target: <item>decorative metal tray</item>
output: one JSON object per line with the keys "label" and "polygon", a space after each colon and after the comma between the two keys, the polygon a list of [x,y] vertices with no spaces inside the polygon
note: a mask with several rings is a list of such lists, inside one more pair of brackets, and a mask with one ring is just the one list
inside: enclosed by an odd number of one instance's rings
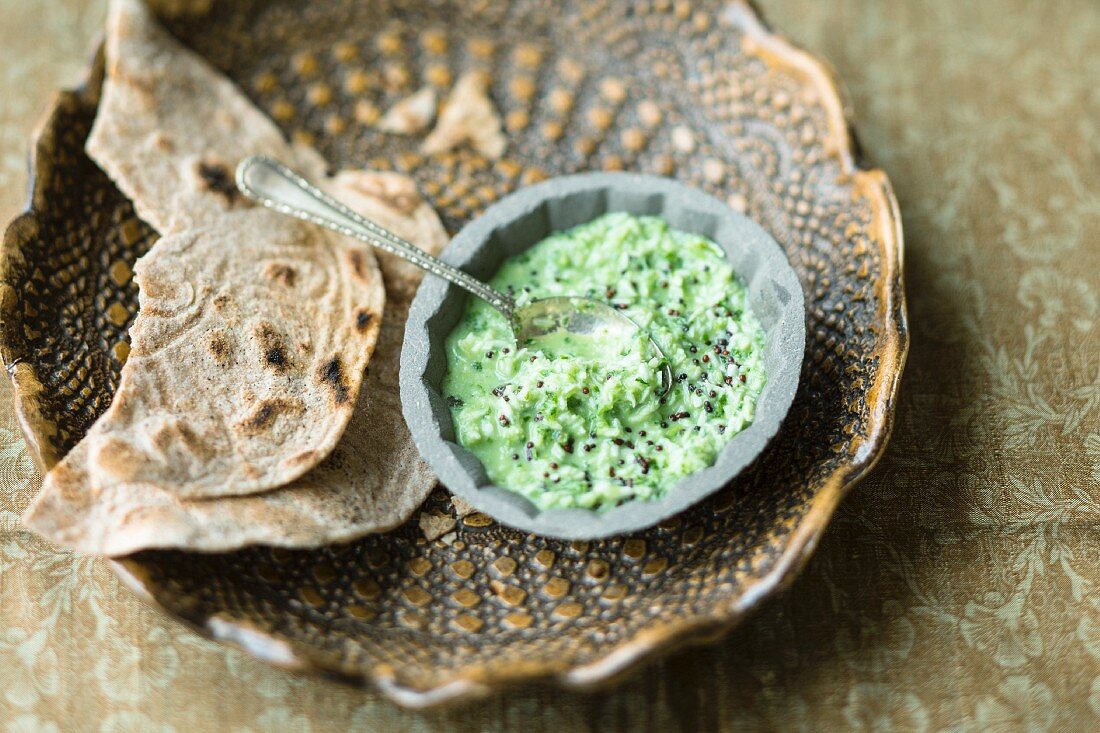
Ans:
{"label": "decorative metal tray", "polygon": [[[575,0],[555,4],[392,0],[304,2],[161,0],[155,3],[170,31],[235,80],[291,136],[310,141],[334,164],[404,171],[414,177],[452,232],[505,192],[549,176],[586,170],[633,170],[675,177],[722,198],[760,223],[784,246],[802,282],[808,305],[808,338],[801,387],[780,434],[753,467],[713,498],[650,531],[599,542],[559,542],[509,531],[478,512],[457,519],[456,535],[428,542],[414,520],[389,533],[309,552],[256,548],[225,554],[143,552],[116,564],[136,590],[211,637],[235,644],[272,663],[374,684],[400,703],[419,706],[481,695],[518,680],[551,677],[575,689],[600,684],[677,645],[714,638],[795,575],[808,557],[841,497],[876,462],[889,434],[907,340],[901,270],[901,226],[891,188],[883,172],[861,168],[842,95],[826,66],[771,32],[745,2]],[[111,400],[138,296],[128,269],[157,237],[82,150],[98,101],[103,62],[97,58],[83,87],[59,95],[34,144],[32,202],[7,229],[0,264],[0,353],[15,383],[17,412],[36,460],[48,468],[78,440]],[[492,162],[469,150],[429,157],[416,153],[419,140],[383,135],[371,125],[387,105],[427,83],[445,91],[462,70],[487,69],[510,142],[504,160]],[[430,513],[455,515],[446,492],[437,489],[424,508]]]}

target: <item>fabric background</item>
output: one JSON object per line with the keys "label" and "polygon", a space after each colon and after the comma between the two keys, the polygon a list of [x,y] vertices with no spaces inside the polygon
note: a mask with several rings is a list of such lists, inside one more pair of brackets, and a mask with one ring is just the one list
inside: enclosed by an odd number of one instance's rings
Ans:
{"label": "fabric background", "polygon": [[[103,563],[57,550],[20,529],[17,519],[39,484],[11,413],[9,384],[0,381],[0,727],[9,731],[141,731],[546,730],[806,730],[827,728],[893,730],[1082,730],[1100,726],[1100,297],[1100,12],[1095,0],[960,2],[955,0],[855,1],[761,0],[763,14],[798,43],[831,61],[849,87],[866,156],[891,176],[903,213],[912,344],[892,443],[878,468],[846,500],[807,570],[791,589],[714,647],[684,651],[608,692],[589,696],[533,687],[463,709],[425,713],[404,712],[374,694],[283,673],[201,639],[132,597]],[[53,89],[74,81],[103,19],[103,0],[0,0],[0,219],[9,220],[23,204],[28,133]]]}

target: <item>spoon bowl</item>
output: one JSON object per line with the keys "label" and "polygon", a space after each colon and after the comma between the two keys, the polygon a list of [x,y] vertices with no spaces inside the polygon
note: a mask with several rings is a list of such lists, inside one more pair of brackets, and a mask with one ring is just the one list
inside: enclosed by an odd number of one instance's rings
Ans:
{"label": "spoon bowl", "polygon": [[[516,307],[513,312],[512,327],[519,347],[535,343],[561,352],[598,358],[616,344],[623,348],[630,348],[644,332],[638,324],[607,303],[586,297],[559,296],[534,300]],[[663,395],[670,389],[673,379],[668,359],[658,344],[646,334],[648,346],[659,359],[659,393]]]}

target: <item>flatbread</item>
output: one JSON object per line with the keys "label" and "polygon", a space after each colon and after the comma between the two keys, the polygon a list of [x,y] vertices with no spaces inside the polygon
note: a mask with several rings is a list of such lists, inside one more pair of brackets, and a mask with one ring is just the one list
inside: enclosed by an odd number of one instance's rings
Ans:
{"label": "flatbread", "polygon": [[363,251],[331,242],[319,229],[256,208],[234,219],[233,227],[205,227],[162,237],[134,268],[139,288],[139,313],[131,329],[131,350],[111,406],[73,451],[46,478],[45,485],[76,480],[98,491],[120,484],[149,483],[180,497],[196,498],[253,493],[288,483],[318,464],[336,445],[352,413],[363,369],[376,344],[382,313],[379,273],[358,266]]}
{"label": "flatbread", "polygon": [[394,103],[381,118],[376,125],[380,131],[393,134],[410,135],[418,134],[427,129],[435,115],[437,104],[437,96],[435,91],[431,86],[426,86],[417,92]]}
{"label": "flatbread", "polygon": [[313,148],[290,145],[276,125],[242,94],[233,82],[166,33],[141,0],[112,0],[109,10],[106,45],[106,77],[97,115],[85,147],[88,154],[113,180],[134,205],[137,214],[163,235],[224,222],[224,215],[254,207],[236,189],[233,176],[239,160],[264,152],[316,179],[324,175],[325,162]]}
{"label": "flatbread", "polygon": [[87,150],[134,202],[139,214],[165,235],[135,266],[141,308],[131,329],[131,350],[112,403],[78,447],[46,478],[45,485],[87,483],[97,492],[121,484],[142,482],[187,499],[253,493],[284,485],[316,466],[335,448],[356,403],[364,370],[376,343],[386,296],[371,247],[250,204],[236,190],[231,176],[239,156],[263,152],[290,160],[311,174],[317,169],[318,154],[290,148],[273,124],[221,74],[169,36],[138,0],[112,0],[108,24],[107,79]]}
{"label": "flatbread", "polygon": [[428,155],[443,153],[454,149],[464,144],[468,144],[479,153],[490,160],[499,160],[506,149],[507,141],[502,129],[502,121],[489,95],[489,85],[487,75],[480,71],[469,71],[458,79],[440,112],[435,127],[421,144],[421,152]]}
{"label": "flatbread", "polygon": [[[351,265],[334,274],[366,277],[377,273],[374,258],[360,246],[238,200],[223,186],[194,186],[195,161],[216,162],[229,172],[244,152],[266,153],[287,160],[364,214],[435,254],[448,238],[434,210],[419,196],[412,179],[393,173],[346,172],[324,179],[317,154],[288,147],[267,119],[217,73],[159,29],[139,2],[112,0],[108,47],[116,82],[114,96],[105,94],[89,151],[130,197],[142,201],[141,214],[166,234],[137,268],[143,306],[134,328],[134,345],[113,407],[49,476],[24,521],[52,540],[84,552],[117,556],[157,546],[221,552],[256,543],[301,547],[344,541],[397,526],[413,514],[437,481],[415,449],[401,415],[398,382],[400,350],[408,308],[422,272],[390,255],[383,259],[388,304],[381,318],[366,318],[367,310],[356,311],[351,325],[379,328],[373,360],[342,440],[325,461],[289,484],[246,495],[229,495],[203,463],[189,455],[191,420],[179,421],[179,399],[193,400],[183,414],[219,415],[216,389],[189,373],[137,379],[154,387],[138,400],[127,398],[134,368],[146,361],[170,368],[197,363],[207,373],[228,353],[235,360],[269,356],[259,341],[273,335],[249,314],[228,318],[229,306],[255,302],[253,295],[222,302],[221,320],[199,329],[205,311],[185,295],[212,306],[227,267],[235,273],[245,265],[225,259],[224,252],[266,246],[275,257],[262,260],[265,287],[297,288],[310,284],[281,248],[299,236],[337,261],[343,256]],[[297,397],[308,370],[294,373],[300,383],[275,391],[284,375],[267,376],[263,361],[241,380],[237,404],[253,408],[221,423],[221,440],[233,440],[231,428],[274,426],[299,407],[283,402]],[[264,321],[289,343],[302,334],[294,328],[315,309],[306,305],[306,314],[279,312]],[[172,408],[153,426],[147,407],[160,398]],[[139,462],[111,460],[120,439]],[[159,457],[139,452],[158,447],[157,435],[172,448]],[[182,133],[204,127],[204,117],[220,120],[196,138]],[[217,329],[231,329],[229,344],[245,345],[223,350]],[[179,470],[201,480],[181,489],[176,478]],[[147,122],[108,118],[125,117],[143,106]],[[294,455],[282,445],[268,457],[284,461]],[[161,68],[160,78],[143,78],[145,68]],[[174,393],[184,384],[198,385],[186,397]],[[258,287],[250,273],[244,287]],[[230,299],[245,292],[228,287]],[[250,381],[255,374],[264,375],[259,386]],[[347,369],[349,379],[362,372]]]}
{"label": "flatbread", "polygon": [[[47,485],[25,519],[29,526],[53,540],[82,552],[118,556],[149,548],[181,548],[204,551],[227,551],[251,544],[306,547],[351,540],[366,534],[388,530],[404,522],[424,500],[437,481],[414,447],[400,411],[398,386],[400,351],[408,308],[423,272],[391,255],[380,255],[388,298],[378,343],[357,407],[338,447],[326,461],[290,485],[261,494],[208,500],[183,500],[150,484],[124,484],[96,493],[77,482]],[[439,252],[448,238],[433,209],[420,198],[411,179],[395,173],[340,173],[326,188],[355,209],[433,254]]]}

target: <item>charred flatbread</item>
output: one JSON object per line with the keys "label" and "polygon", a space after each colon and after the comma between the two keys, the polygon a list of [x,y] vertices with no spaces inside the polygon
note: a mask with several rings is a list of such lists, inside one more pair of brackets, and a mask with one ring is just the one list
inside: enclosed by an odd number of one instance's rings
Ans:
{"label": "charred flatbread", "polygon": [[224,224],[224,215],[253,207],[237,190],[233,181],[236,164],[247,156],[264,153],[277,158],[315,178],[324,174],[324,161],[316,151],[305,146],[291,146],[273,122],[250,102],[230,80],[169,35],[140,0],[112,0],[109,11],[106,44],[106,77],[97,115],[85,147],[90,157],[104,170],[133,203],[137,214],[163,235],[211,224]]}
{"label": "charred flatbread", "polygon": [[136,482],[151,484],[180,497],[203,498],[259,492],[288,483],[315,466],[336,446],[356,403],[364,369],[377,341],[385,295],[378,264],[368,246],[246,203],[233,185],[232,172],[240,155],[262,152],[293,161],[309,173],[317,169],[318,154],[290,148],[270,121],[226,79],[168,35],[138,0],[113,0],[108,21],[106,88],[87,149],[163,236],[135,266],[141,308],[131,329],[131,351],[112,404],[78,447],[46,479],[47,488],[57,483],[86,482],[95,490]]}
{"label": "charred flatbread", "polygon": [[199,498],[252,493],[283,485],[311,469],[335,447],[352,412],[363,368],[377,341],[382,313],[378,273],[355,265],[362,251],[330,242],[319,230],[258,208],[238,217],[233,227],[209,226],[164,236],[134,267],[139,288],[139,313],[131,329],[131,350],[111,405],[72,452],[46,478],[45,485],[76,481],[98,491],[120,484],[149,483],[180,497]]}
{"label": "charred flatbread", "polygon": [[[117,556],[156,546],[211,551],[226,551],[252,544],[306,547],[353,539],[366,534],[390,529],[404,522],[422,502],[437,481],[415,449],[401,414],[398,396],[398,368],[406,314],[423,272],[396,257],[381,255],[388,300],[377,347],[356,409],[340,443],[325,462],[289,485],[260,494],[207,500],[187,500],[147,483],[121,484],[96,493],[77,480],[47,484],[26,518],[30,526],[54,540],[84,552]],[[448,238],[433,209],[419,197],[412,180],[398,174],[354,172],[338,174],[328,189],[367,216],[431,253],[438,253]]]}

